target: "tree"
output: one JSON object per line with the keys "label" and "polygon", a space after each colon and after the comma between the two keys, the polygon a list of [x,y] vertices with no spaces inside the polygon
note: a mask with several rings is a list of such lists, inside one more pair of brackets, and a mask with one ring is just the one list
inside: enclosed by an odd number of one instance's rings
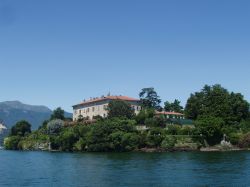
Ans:
{"label": "tree", "polygon": [[147,127],[166,127],[166,122],[165,118],[161,116],[156,116],[158,117],[146,118],[145,122],[144,122]]}
{"label": "tree", "polygon": [[48,134],[55,134],[59,133],[62,128],[64,125],[64,121],[63,121],[59,119],[56,119],[51,121],[47,124],[47,128]]}
{"label": "tree", "polygon": [[167,112],[173,111],[172,107],[172,103],[171,103],[168,101],[167,100],[164,104],[164,110]]}
{"label": "tree", "polygon": [[126,145],[122,145],[123,139],[124,138],[124,142],[126,142],[128,138],[128,137],[123,137],[124,133],[132,133],[136,132],[135,125],[135,121],[131,120],[116,118],[111,118],[113,119],[108,119],[103,121],[99,121],[95,124],[91,125],[90,130],[90,131],[86,133],[86,147],[87,151],[114,151],[114,150],[118,151],[122,151],[123,149]]}
{"label": "tree", "polygon": [[213,145],[217,144],[221,141],[223,137],[222,128],[225,124],[222,118],[215,117],[209,116],[201,116],[203,117],[199,117],[195,122],[195,125],[198,131],[198,133],[202,135],[205,139],[209,145]]}
{"label": "tree", "polygon": [[183,112],[183,108],[180,104],[181,102],[179,100],[175,99],[173,103],[171,103],[167,101],[164,103],[164,110],[168,112],[172,111],[181,113]]}
{"label": "tree", "polygon": [[141,102],[143,108],[154,108],[156,110],[161,111],[162,109],[161,105],[160,107],[161,100],[157,93],[154,89],[153,87],[149,88],[143,88],[139,95]]}
{"label": "tree", "polygon": [[31,133],[31,126],[27,121],[23,120],[18,122],[17,121],[16,125],[11,128],[11,134],[9,135],[14,136],[25,136],[27,134]]}
{"label": "tree", "polygon": [[64,110],[59,107],[58,108],[54,110],[51,116],[50,120],[59,119],[64,120],[65,119],[64,112],[65,114]]}
{"label": "tree", "polygon": [[238,123],[242,120],[246,119],[248,115],[249,109],[249,104],[240,93],[235,93],[231,92],[231,93],[220,85],[215,85],[211,86],[205,85],[203,89],[199,92],[192,94],[188,100],[186,105],[185,110],[186,117],[195,120],[200,116],[207,116],[220,117],[228,124]]}
{"label": "tree", "polygon": [[79,115],[77,121],[78,122],[83,122],[84,121],[84,117],[81,115]]}
{"label": "tree", "polygon": [[63,131],[64,132],[60,134],[59,143],[60,141],[60,146],[63,151],[72,151],[74,147],[74,145],[78,140],[75,133],[70,129],[65,129],[67,130]]}
{"label": "tree", "polygon": [[18,150],[19,148],[19,146],[18,145],[21,140],[21,137],[19,136],[11,136],[6,138],[5,137],[4,144],[5,149],[10,150]]}
{"label": "tree", "polygon": [[144,108],[144,109],[140,111],[140,112],[135,118],[138,124],[145,124],[146,119],[151,118],[153,118],[155,115],[155,110],[151,108]]}
{"label": "tree", "polygon": [[129,103],[121,100],[114,100],[110,102],[107,109],[108,111],[108,118],[123,117],[130,119],[133,117],[134,117],[134,110]]}

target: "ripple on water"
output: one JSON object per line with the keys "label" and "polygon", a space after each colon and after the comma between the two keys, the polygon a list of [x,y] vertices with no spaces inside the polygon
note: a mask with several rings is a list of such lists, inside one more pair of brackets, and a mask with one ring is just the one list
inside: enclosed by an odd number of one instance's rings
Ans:
{"label": "ripple on water", "polygon": [[53,186],[67,187],[72,186],[141,186],[145,187],[150,186],[247,186],[250,181],[250,156],[249,152],[202,153],[197,152],[187,153],[92,153],[85,153],[81,154],[71,153],[24,152],[0,151],[0,186]]}

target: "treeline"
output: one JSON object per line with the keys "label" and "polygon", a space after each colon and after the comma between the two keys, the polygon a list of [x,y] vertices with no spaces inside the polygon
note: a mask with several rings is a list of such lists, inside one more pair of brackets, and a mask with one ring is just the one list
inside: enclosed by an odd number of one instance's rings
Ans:
{"label": "treeline", "polygon": [[[246,148],[250,146],[250,125],[249,104],[244,98],[242,94],[230,92],[219,85],[208,86],[206,85],[201,91],[193,93],[188,100],[185,108],[180,105],[180,101],[176,100],[172,102],[165,101],[163,108],[161,105],[161,100],[154,88],[144,88],[139,94],[143,110],[135,117],[134,111],[128,103],[118,100],[110,102],[108,106],[108,118],[104,118],[97,116],[94,123],[90,124],[81,117],[77,123],[70,122],[70,119],[65,119],[63,110],[59,108],[54,111],[50,119],[44,122],[38,130],[31,132],[30,124],[25,121],[18,122],[11,130],[9,137],[5,139],[5,148],[17,150],[49,150],[72,151],[127,151],[151,149],[163,150],[173,150],[177,149],[191,150],[210,145],[211,146],[219,144],[224,137],[235,146]],[[154,114],[157,111],[164,111],[184,112],[186,118],[194,120],[192,126],[179,123],[178,121]]]}

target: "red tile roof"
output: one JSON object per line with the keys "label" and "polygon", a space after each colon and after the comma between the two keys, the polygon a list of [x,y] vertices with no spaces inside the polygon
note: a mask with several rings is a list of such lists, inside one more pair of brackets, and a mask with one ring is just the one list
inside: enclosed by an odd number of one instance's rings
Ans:
{"label": "red tile roof", "polygon": [[109,100],[120,100],[134,102],[132,101],[137,102],[141,100],[133,98],[126,96],[104,96],[106,97],[95,98],[85,101],[79,104],[73,106],[73,107],[76,106],[88,104],[102,101]]}
{"label": "red tile roof", "polygon": [[184,116],[184,114],[176,112],[168,112],[162,111],[164,112],[156,112],[156,114],[163,115],[171,115]]}

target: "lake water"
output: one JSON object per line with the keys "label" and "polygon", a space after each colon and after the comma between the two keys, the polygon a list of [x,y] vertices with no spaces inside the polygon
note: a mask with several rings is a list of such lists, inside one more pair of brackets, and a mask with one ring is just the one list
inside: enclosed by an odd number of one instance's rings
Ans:
{"label": "lake water", "polygon": [[0,150],[0,186],[28,186],[32,187],[39,186],[43,187],[50,186],[60,187],[103,186],[109,186],[113,187],[122,186],[150,187],[155,186],[250,186],[250,152],[230,152],[208,153],[192,152],[186,153],[182,152],[176,153],[81,153],[60,153],[38,152],[20,152]]}

